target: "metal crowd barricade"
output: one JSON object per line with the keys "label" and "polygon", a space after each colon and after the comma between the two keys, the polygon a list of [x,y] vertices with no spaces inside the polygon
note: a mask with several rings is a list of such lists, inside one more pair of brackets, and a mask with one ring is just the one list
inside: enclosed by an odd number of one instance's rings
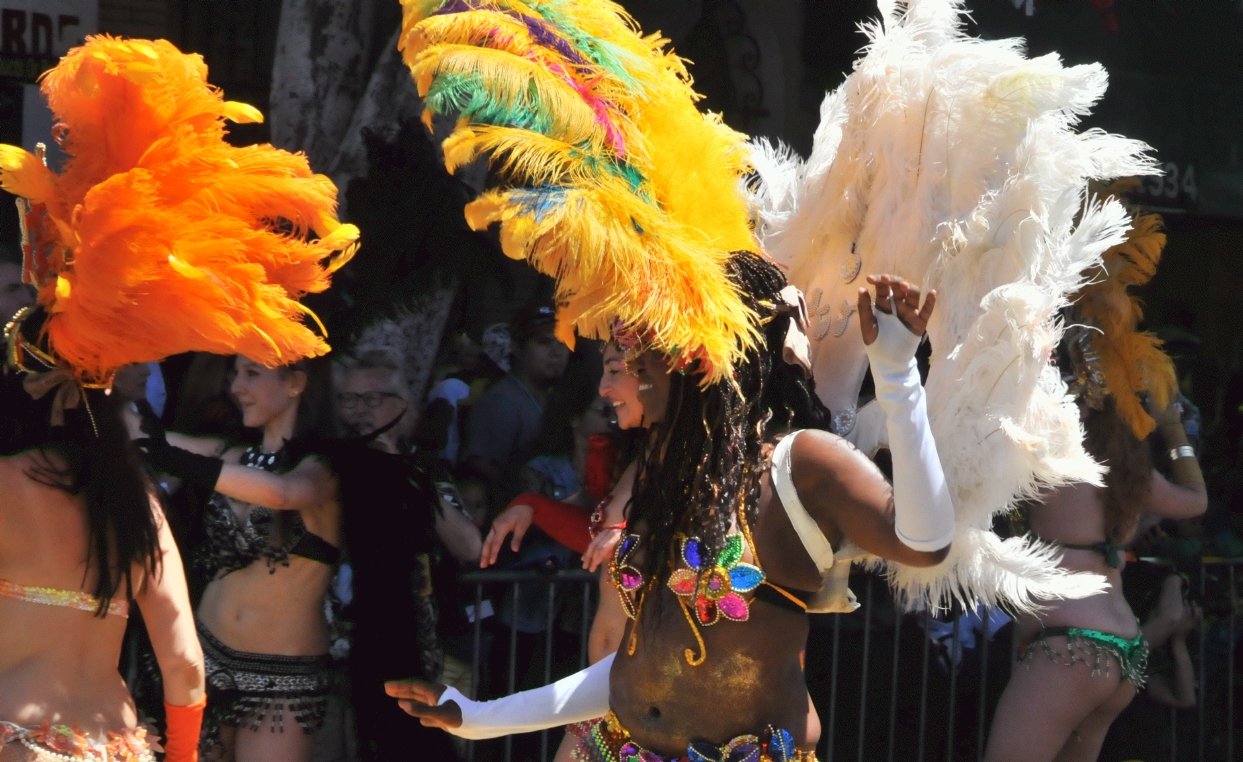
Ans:
{"label": "metal crowd barricade", "polygon": [[[544,636],[544,685],[552,682],[553,651],[557,610],[555,603],[558,587],[581,588],[582,610],[578,655],[578,668],[586,668],[588,659],[588,638],[591,624],[593,592],[598,585],[597,574],[581,570],[564,570],[549,574],[536,571],[474,571],[459,578],[463,585],[473,585],[473,652],[471,679],[471,699],[478,698],[483,654],[483,632],[485,588],[502,588],[511,601],[513,614],[509,629],[507,668],[507,687],[510,694],[517,688],[518,652],[518,613],[523,587],[542,586],[546,588],[548,599]],[[550,732],[546,730],[540,733],[540,761],[550,761],[556,750],[550,748]],[[505,737],[503,744],[503,762],[513,761],[513,737]],[[477,744],[472,741],[467,744],[467,759],[474,762],[477,754]]]}
{"label": "metal crowd barricade", "polygon": [[[894,612],[883,580],[859,573],[850,582],[864,603],[854,614],[819,615],[833,618],[814,627],[809,649],[830,657],[826,692],[810,686],[822,723],[819,757],[828,762],[853,756],[856,760],[913,757],[916,762],[980,762],[985,756],[989,723],[1005,683],[990,679],[990,659],[1006,659],[1006,675],[1016,656],[1013,646],[1007,654],[987,637],[977,637],[974,649],[961,647],[962,619],[954,618],[948,647],[934,642],[929,633],[932,616],[928,612],[900,615]],[[1170,709],[1170,747],[1145,758],[1146,762],[1234,762],[1239,718],[1236,707],[1235,652],[1239,646],[1239,619],[1243,612],[1237,588],[1237,571],[1243,559],[1205,559],[1200,563],[1198,585],[1201,601],[1215,590],[1222,601],[1204,604],[1216,606],[1218,625],[1199,628],[1197,706],[1189,710]],[[464,574],[462,583],[474,586],[475,613],[482,611],[486,587],[509,597],[516,613],[524,587],[545,585],[549,603],[544,641],[544,684],[552,681],[557,590],[581,590],[582,604],[577,664],[585,668],[597,575],[577,570],[554,573],[486,571]],[[512,692],[517,686],[518,632],[516,615],[508,628],[507,688]],[[481,617],[474,617],[473,697],[479,691],[484,627]],[[912,666],[911,658],[919,657],[917,702],[902,689],[900,665]],[[541,732],[539,762],[549,762],[555,753],[548,730]],[[494,759],[514,762],[513,738],[506,738]],[[891,671],[886,699],[873,695],[884,690],[883,674],[878,678],[868,673],[888,665]],[[979,668],[978,680],[964,683],[960,675],[965,668]],[[858,696],[858,722],[847,722],[852,698]],[[883,720],[869,720],[869,704],[889,713]],[[473,742],[468,745],[468,759],[474,762],[478,750]],[[989,632],[989,611],[982,611],[983,631]],[[882,650],[891,632],[892,654]],[[877,622],[892,617],[892,625]],[[846,667],[859,671],[847,676]],[[1194,736],[1195,742],[1179,743]]]}

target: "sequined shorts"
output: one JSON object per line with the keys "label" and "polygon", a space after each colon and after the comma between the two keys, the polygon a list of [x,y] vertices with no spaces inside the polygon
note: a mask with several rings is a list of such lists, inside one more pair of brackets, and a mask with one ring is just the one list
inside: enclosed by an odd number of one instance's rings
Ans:
{"label": "sequined shorts", "polygon": [[703,742],[691,742],[685,755],[675,758],[667,758],[641,748],[633,741],[612,712],[595,721],[568,726],[566,731],[580,739],[572,754],[574,762],[816,762],[815,752],[797,750],[793,737],[789,732],[769,726],[762,737],[751,734],[740,736],[721,746]]}
{"label": "sequined shorts", "polygon": [[87,762],[156,762],[152,747],[155,736],[148,737],[148,729],[142,726],[117,732],[107,731],[105,740],[92,739],[76,726],[54,725],[46,721],[36,728],[28,728],[0,720],[0,750],[9,743],[20,743],[38,760],[56,760],[69,759]]}
{"label": "sequined shorts", "polygon": [[[1118,660],[1121,671],[1121,679],[1131,682],[1137,689],[1142,688],[1145,682],[1149,652],[1149,648],[1141,633],[1132,638],[1124,638],[1120,636],[1091,629],[1071,627],[1050,627],[1039,630],[1023,651],[1020,660],[1026,662],[1038,647],[1050,660],[1069,666],[1080,662],[1091,667],[1093,677],[1102,674],[1109,677],[1110,671],[1109,655]],[[1050,643],[1049,639],[1063,636],[1066,640],[1066,650],[1062,651]]]}
{"label": "sequined shorts", "polygon": [[285,656],[242,652],[227,647],[212,635],[201,622],[196,622],[205,660],[208,704],[200,742],[200,754],[207,760],[215,759],[223,747],[220,740],[221,726],[259,731],[266,723],[272,732],[283,732],[286,710],[306,735],[314,734],[322,725],[327,712],[328,699],[334,687],[330,656]]}

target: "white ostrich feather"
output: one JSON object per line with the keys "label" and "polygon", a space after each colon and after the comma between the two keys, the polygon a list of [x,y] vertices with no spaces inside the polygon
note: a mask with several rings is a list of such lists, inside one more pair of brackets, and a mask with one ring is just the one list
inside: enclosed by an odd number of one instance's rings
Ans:
{"label": "white ostrich feather", "polygon": [[1020,539],[1001,540],[991,530],[992,518],[1043,489],[1080,481],[1099,484],[1103,469],[1084,452],[1077,411],[1049,357],[1063,333],[1056,313],[1081,283],[1081,274],[1124,236],[1130,221],[1120,204],[1087,201],[1087,180],[1155,173],[1145,144],[1095,130],[1076,132],[1074,127],[1106,91],[1107,75],[1099,65],[1065,67],[1055,54],[1028,59],[1019,40],[984,41],[964,35],[962,0],[880,0],[881,22],[863,26],[872,41],[844,84],[825,99],[811,157],[806,161],[761,140],[752,145],[758,178],[753,198],[763,245],[806,293],[812,315],[813,362],[819,395],[834,413],[836,430],[856,442],[870,435],[855,428],[855,407],[867,363],[852,306],[866,274],[889,272],[938,292],[938,304],[927,331],[933,354],[926,386],[930,421],[954,502],[959,527],[947,561],[926,570],[885,563],[890,580],[908,605],[939,607],[954,599],[1032,610],[1043,600],[1094,595],[1106,587],[1099,575],[1072,574],[1059,569],[1057,547]]}

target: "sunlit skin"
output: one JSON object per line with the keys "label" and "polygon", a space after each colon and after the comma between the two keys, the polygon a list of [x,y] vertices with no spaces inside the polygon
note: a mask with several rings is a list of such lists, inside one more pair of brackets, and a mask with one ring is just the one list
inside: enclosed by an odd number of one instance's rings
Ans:
{"label": "sunlit skin", "polygon": [[[985,758],[990,762],[1088,762],[1097,758],[1110,724],[1134,697],[1135,687],[1129,682],[1119,680],[1120,668],[1115,657],[1107,656],[1111,676],[1093,675],[1090,666],[1082,663],[1071,666],[1059,665],[1038,652],[1013,673],[999,702]],[[1112,569],[1098,552],[1065,548],[1060,566],[1068,571],[1104,575],[1110,586],[1104,594],[1073,600],[1048,601],[1039,616],[1021,616],[1016,622],[1015,637],[1018,643],[1028,643],[1041,627],[1069,626],[1087,628],[1132,639],[1141,629],[1122,592],[1122,566]],[[1045,493],[1029,510],[1031,528],[1040,538],[1072,544],[1093,544],[1106,537],[1106,515],[1101,501],[1105,490],[1088,484],[1076,484]],[[1175,485],[1154,470],[1147,512],[1161,518],[1186,519],[1201,515],[1208,505],[1204,485]],[[1065,638],[1053,638],[1052,647],[1065,650]],[[1134,530],[1122,543],[1127,545],[1134,539]],[[1081,405],[1084,420],[1089,412]],[[1145,626],[1146,637],[1152,635]]]}
{"label": "sunlit skin", "polygon": [[[645,602],[632,655],[628,646],[635,623],[628,623],[610,678],[610,706],[638,744],[663,756],[682,756],[692,740],[721,744],[741,734],[762,733],[768,723],[791,731],[800,749],[813,750],[821,730],[805,686],[800,655],[807,643],[807,616],[761,602],[752,602],[749,620],[699,628],[705,644],[702,650],[680,610],[678,599],[666,586],[658,586]],[[950,548],[927,552],[913,550],[900,542],[894,530],[892,489],[874,464],[844,440],[826,432],[810,431],[796,439],[791,454],[792,479],[806,509],[835,548],[848,538],[868,553],[912,566],[932,566],[944,559]],[[808,592],[818,590],[822,580],[778,500],[766,472],[762,479],[757,521],[752,530],[757,552],[746,551],[746,560],[760,564],[771,581],[786,588]],[[895,311],[911,332],[922,335],[935,304],[934,293],[923,300],[918,289],[892,276],[869,276],[878,310]],[[435,706],[444,687],[415,681],[390,682],[388,692],[426,725],[451,728],[461,724],[460,708],[453,702]],[[668,361],[649,351],[633,363],[646,420],[657,426],[663,421],[669,396]],[[871,293],[861,290],[859,301],[860,327],[866,344],[874,342],[878,332]],[[703,664],[690,667],[684,654],[688,650],[703,657]],[[629,528],[643,536],[644,526]]]}
{"label": "sunlit skin", "polygon": [[[322,655],[328,651],[329,637],[322,604],[334,570],[328,566],[300,556],[290,556],[287,562],[270,567],[263,559],[239,570],[218,576],[207,585],[196,613],[199,620],[222,644],[242,652],[288,656]],[[245,521],[256,506],[278,511],[298,511],[307,529],[338,548],[342,542],[341,513],[336,479],[324,463],[314,456],[305,458],[288,472],[277,474],[239,465],[244,448],[228,448],[226,442],[168,433],[169,444],[200,454],[221,457],[225,463],[216,484],[216,491],[226,496],[239,519]],[[294,437],[300,399],[309,381],[304,371],[271,369],[239,355],[230,389],[242,410],[244,425],[262,430],[262,451],[275,453]],[[271,759],[310,760],[315,737],[287,730],[283,733],[224,728],[221,735],[228,758],[238,762],[264,762]],[[132,435],[143,436],[136,419],[129,420]]]}
{"label": "sunlit skin", "polygon": [[604,369],[599,386],[599,393],[611,403],[615,412],[618,428],[625,430],[644,426],[643,407],[639,399],[639,380],[626,366],[623,351],[611,341],[604,349],[603,359]]}

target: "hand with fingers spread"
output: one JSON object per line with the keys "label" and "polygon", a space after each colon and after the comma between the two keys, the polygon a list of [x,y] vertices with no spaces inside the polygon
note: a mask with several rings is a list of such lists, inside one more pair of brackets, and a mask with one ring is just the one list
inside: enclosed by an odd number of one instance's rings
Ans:
{"label": "hand with fingers spread", "polygon": [[[875,310],[888,314],[896,314],[903,324],[916,336],[923,336],[936,304],[936,290],[929,292],[921,308],[920,301],[920,289],[897,276],[883,274],[867,276],[867,282],[876,288]],[[873,310],[873,299],[867,288],[859,288],[858,303],[860,326],[865,345],[873,345],[879,334],[879,325]]]}
{"label": "hand with fingers spread", "polygon": [[616,546],[622,538],[624,526],[614,525],[603,529],[594,538],[582,558],[583,569],[594,572],[602,565],[611,561]]}
{"label": "hand with fingers spread", "polygon": [[446,688],[444,685],[432,683],[417,679],[389,681],[385,683],[385,692],[390,696],[397,699],[399,705],[407,714],[419,718],[422,725],[449,730],[462,726],[462,711],[456,701],[450,700],[442,705],[437,705]]}
{"label": "hand with fingers spread", "polygon": [[522,541],[533,521],[535,510],[533,506],[522,504],[512,504],[496,517],[483,544],[480,560],[480,567],[485,568],[495,563],[507,537],[512,534],[511,549],[515,552],[519,551]]}

